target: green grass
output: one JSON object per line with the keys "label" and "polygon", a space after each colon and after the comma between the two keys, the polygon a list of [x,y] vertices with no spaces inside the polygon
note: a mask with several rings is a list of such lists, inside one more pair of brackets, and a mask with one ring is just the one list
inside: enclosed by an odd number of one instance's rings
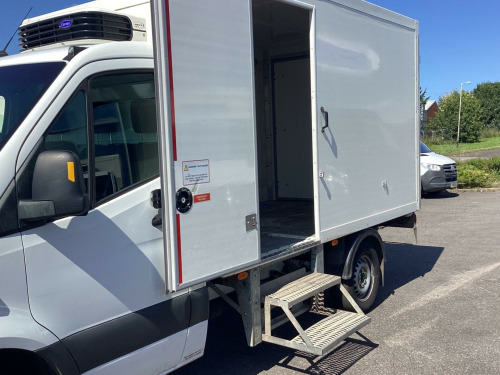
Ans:
{"label": "green grass", "polygon": [[432,142],[428,142],[427,144],[426,140],[422,140],[431,150],[439,154],[450,155],[458,154],[463,153],[475,151],[485,150],[495,148],[500,148],[500,136],[496,137],[488,138],[481,138],[479,142],[473,143],[460,143],[458,149],[455,142],[451,142],[443,144],[433,144]]}

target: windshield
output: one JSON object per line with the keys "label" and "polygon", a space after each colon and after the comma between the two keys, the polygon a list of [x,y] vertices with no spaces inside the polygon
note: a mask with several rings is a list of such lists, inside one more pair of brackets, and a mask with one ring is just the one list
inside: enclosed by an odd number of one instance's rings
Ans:
{"label": "windshield", "polygon": [[28,64],[0,67],[0,151],[8,140],[25,118],[55,78],[65,66],[65,62],[51,62],[49,63]]}
{"label": "windshield", "polygon": [[421,155],[423,153],[428,153],[432,152],[424,143],[420,141],[420,151]]}

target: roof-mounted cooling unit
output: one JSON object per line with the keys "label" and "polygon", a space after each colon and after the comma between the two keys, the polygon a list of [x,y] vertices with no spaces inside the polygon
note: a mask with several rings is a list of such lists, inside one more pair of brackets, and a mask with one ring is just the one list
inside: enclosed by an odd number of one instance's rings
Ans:
{"label": "roof-mounted cooling unit", "polygon": [[47,19],[39,19],[35,22],[22,24],[18,31],[20,52],[57,44],[66,45],[89,44],[101,43],[107,41],[124,41],[137,40],[146,41],[145,30],[145,21],[141,19],[132,19],[127,16],[114,13],[94,11],[84,11],[63,16],[59,16]]}

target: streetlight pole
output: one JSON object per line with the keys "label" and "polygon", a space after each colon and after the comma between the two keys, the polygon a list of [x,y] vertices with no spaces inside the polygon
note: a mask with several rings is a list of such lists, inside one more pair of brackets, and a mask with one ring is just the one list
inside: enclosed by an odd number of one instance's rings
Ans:
{"label": "streetlight pole", "polygon": [[457,133],[457,137],[456,144],[458,150],[459,145],[460,127],[461,114],[462,98],[463,85],[465,84],[469,84],[472,82],[470,81],[465,81],[467,82],[462,82],[460,86],[459,105],[458,122]]}

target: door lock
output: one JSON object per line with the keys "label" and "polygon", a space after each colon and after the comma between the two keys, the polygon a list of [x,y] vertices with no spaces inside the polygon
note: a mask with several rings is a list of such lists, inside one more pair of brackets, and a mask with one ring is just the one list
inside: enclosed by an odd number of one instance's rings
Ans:
{"label": "door lock", "polygon": [[184,187],[183,187],[176,192],[176,209],[181,213],[185,213],[189,212],[192,207],[193,201],[193,196],[190,190]]}

